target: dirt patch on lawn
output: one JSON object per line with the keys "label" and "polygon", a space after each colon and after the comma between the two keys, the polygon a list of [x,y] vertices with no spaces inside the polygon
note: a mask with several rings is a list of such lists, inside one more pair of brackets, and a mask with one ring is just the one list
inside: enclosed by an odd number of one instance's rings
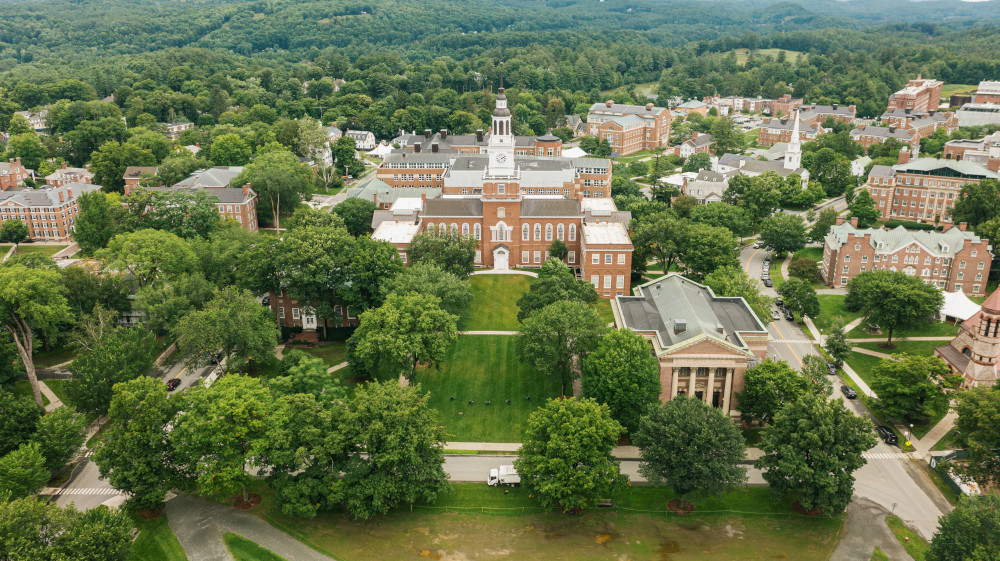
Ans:
{"label": "dirt patch on lawn", "polygon": [[236,496],[233,501],[233,506],[244,511],[250,510],[261,504],[262,500],[261,495],[254,493],[249,493],[245,501],[242,496]]}
{"label": "dirt patch on lawn", "polygon": [[667,509],[674,514],[683,515],[689,515],[695,511],[695,507],[692,503],[678,499],[673,499],[667,503]]}

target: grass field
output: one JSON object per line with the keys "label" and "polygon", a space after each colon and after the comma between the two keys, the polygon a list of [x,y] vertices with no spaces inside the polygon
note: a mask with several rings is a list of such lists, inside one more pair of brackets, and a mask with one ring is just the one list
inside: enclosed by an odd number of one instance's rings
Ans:
{"label": "grass field", "polygon": [[344,362],[346,355],[346,343],[342,342],[321,342],[318,346],[311,348],[307,348],[299,349],[311,355],[322,359],[327,366],[331,367]]}
{"label": "grass field", "polygon": [[822,261],[823,257],[823,247],[806,247],[793,253],[793,259],[796,259],[804,257],[817,261]]}
{"label": "grass field", "polygon": [[[17,254],[24,255],[31,254],[44,255],[50,257],[69,246],[65,245],[52,245],[20,244],[17,250]],[[9,250],[9,245],[3,248],[4,254],[8,248]]]}
{"label": "grass field", "polygon": [[978,89],[978,85],[960,84],[945,84],[942,88],[941,96],[942,100],[949,100],[951,95],[959,93],[965,93],[972,92]]}
{"label": "grass field", "polygon": [[519,329],[517,301],[522,294],[528,290],[529,277],[522,275],[474,275],[467,280],[472,286],[473,298],[468,314],[461,323],[460,329],[472,331],[510,331]]}
{"label": "grass field", "polygon": [[953,428],[948,432],[936,443],[932,449],[935,451],[942,451],[956,449],[960,446],[959,445],[956,440],[956,434],[957,428]]}
{"label": "grass field", "polygon": [[829,328],[833,319],[840,316],[845,325],[849,323],[860,316],[860,314],[847,311],[844,305],[844,296],[833,294],[819,294],[817,297],[820,304],[821,312],[819,316],[813,319],[818,329],[825,330]]}
{"label": "grass field", "polygon": [[852,352],[846,362],[867,384],[871,385],[872,373],[873,369],[879,364],[880,358],[855,352]]}
{"label": "grass field", "polygon": [[601,91],[602,96],[612,95],[616,92],[632,88],[634,87],[637,94],[654,94],[659,82],[647,82],[645,83],[639,83],[632,85],[628,85],[613,89]]}
{"label": "grass field", "polygon": [[169,527],[167,518],[165,514],[153,520],[147,520],[137,517],[133,517],[134,524],[140,530],[140,534],[133,544],[132,551],[127,561],[187,561],[187,558],[179,542]]}
{"label": "grass field", "polygon": [[[776,58],[782,49],[770,48],[765,49],[758,49],[754,50],[754,55],[761,57],[772,56]],[[749,49],[742,48],[744,49],[735,49],[734,51],[736,55],[737,63],[741,65],[745,64],[748,56]],[[795,62],[801,57],[803,53],[799,51],[785,50],[786,55],[788,62]]]}
{"label": "grass field", "polygon": [[929,544],[920,535],[913,531],[904,524],[901,519],[892,515],[886,516],[886,523],[897,539],[914,561],[924,561],[925,555],[929,548]]}
{"label": "grass field", "polygon": [[880,347],[880,343],[851,343],[852,346],[863,348],[874,351],[889,354],[903,353],[921,356],[933,356],[933,349],[948,343],[941,341],[911,341],[902,340],[893,342],[895,349],[887,349]]}
{"label": "grass field", "polygon": [[223,535],[223,540],[234,561],[285,561],[285,559],[262,547],[250,540],[233,533],[227,532]]}
{"label": "grass field", "polygon": [[65,380],[45,380],[44,382],[49,388],[63,403],[67,403],[66,393],[63,388],[63,384],[65,383]]}
{"label": "grass field", "polygon": [[[17,380],[12,389],[12,393],[17,396],[21,397],[21,396],[33,398],[33,395],[31,389],[29,380]],[[43,404],[47,406],[51,402],[43,393],[42,395]]]}
{"label": "grass field", "polygon": [[[958,334],[959,325],[950,323],[933,321],[935,322],[926,322],[913,329],[901,329],[893,332],[893,344],[895,344],[897,338],[901,339],[909,337],[953,337]],[[866,332],[863,326],[859,325],[847,333],[847,338],[862,338],[887,337],[887,334],[874,334]]]}
{"label": "grass field", "polygon": [[[65,346],[55,348],[50,351],[38,350],[34,353],[33,358],[36,367],[50,367],[74,359],[76,350]],[[36,349],[42,348],[36,340]]]}
{"label": "grass field", "polygon": [[273,493],[263,489],[264,503],[253,512],[317,550],[344,561],[422,558],[457,560],[471,559],[566,560],[578,561],[620,559],[635,561],[702,559],[739,559],[745,561],[784,559],[808,561],[828,559],[840,536],[843,517],[806,517],[793,513],[789,501],[779,505],[772,504],[766,487],[741,488],[720,499],[696,503],[698,509],[691,516],[676,516],[665,511],[666,502],[675,496],[661,487],[636,487],[614,500],[615,509],[593,510],[577,516],[542,512],[522,488],[499,489],[476,483],[454,484],[452,493],[442,496],[432,505],[419,504],[367,522],[352,520],[344,514],[321,514],[311,521],[283,516],[272,501]]}
{"label": "grass field", "polygon": [[599,313],[603,321],[607,324],[614,323],[614,317],[611,304],[611,300],[607,299],[601,298],[594,304],[594,309]]}
{"label": "grass field", "polygon": [[454,441],[520,442],[527,417],[548,398],[559,396],[561,384],[536,372],[532,366],[518,361],[515,336],[475,335],[462,335],[449,351],[439,370],[435,368],[420,368],[415,378],[423,389],[430,392],[429,404],[438,411],[438,420],[450,435],[447,439]]}

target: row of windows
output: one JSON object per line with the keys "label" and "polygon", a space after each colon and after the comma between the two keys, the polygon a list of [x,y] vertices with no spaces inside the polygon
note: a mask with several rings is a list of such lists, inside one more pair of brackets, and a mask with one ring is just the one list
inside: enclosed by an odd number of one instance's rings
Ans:
{"label": "row of windows", "polygon": [[[542,226],[538,223],[534,224],[533,229],[529,228],[529,224],[526,223],[522,225],[521,238],[522,241],[528,241],[532,238],[528,235],[533,231],[533,237],[534,241],[542,241]],[[555,232],[555,238],[561,241],[565,241],[564,232],[565,234],[565,225],[560,223],[556,225]],[[545,241],[553,241],[553,224],[549,223],[545,225]],[[575,224],[569,224],[568,230],[569,234],[568,241],[576,241],[577,229]]]}
{"label": "row of windows", "polygon": [[[439,224],[429,223],[426,230],[429,234],[434,235],[439,234],[444,235],[450,232],[453,235],[459,235],[459,225],[451,222],[450,226],[444,223]],[[478,223],[474,223],[472,230],[473,237],[477,240],[481,240],[481,225]],[[468,223],[461,224],[461,235],[466,236],[470,236],[470,227]]]}
{"label": "row of windows", "polygon": [[[300,308],[294,306],[291,310],[292,319],[300,319],[302,315]],[[284,306],[278,306],[278,319],[285,319],[285,310]],[[339,304],[334,307],[334,316],[341,317],[342,309]],[[347,319],[355,319],[355,317],[351,311],[351,306],[346,307]]]}
{"label": "row of windows", "polygon": [[[606,253],[604,256],[604,264],[608,265],[613,264],[615,254],[610,253]],[[617,265],[625,265],[626,261],[626,255],[623,253],[617,253]],[[592,264],[600,264],[601,258],[599,253],[593,253],[592,256]]]}
{"label": "row of windows", "polygon": [[[602,278],[598,275],[591,275],[590,280],[591,284],[597,289],[601,289],[602,287],[600,282]],[[624,289],[624,275],[617,275],[615,278],[615,289]],[[611,289],[612,275],[603,275],[603,289]]]}
{"label": "row of windows", "polygon": [[[540,264],[544,260],[548,260],[549,256],[549,251],[521,251],[521,263],[525,265],[533,263],[536,264]],[[576,255],[575,251],[569,251],[567,254],[567,263],[571,264],[575,264],[576,260]]]}
{"label": "row of windows", "polygon": [[389,169],[446,169],[446,163],[433,163],[411,162],[391,162],[385,164],[385,167]]}
{"label": "row of windows", "polygon": [[[904,256],[903,264],[919,264],[919,256]],[[877,263],[881,261],[890,262],[890,255],[875,255],[872,260]],[[947,267],[950,263],[950,258],[943,258],[937,257],[933,259],[935,264],[942,264]],[[891,263],[899,263],[899,256],[895,254],[891,256]],[[865,255],[861,256],[861,263],[868,263],[868,256]],[[928,255],[924,260],[925,265],[931,265],[931,259]],[[845,255],[843,261],[846,263],[851,261],[851,255]],[[965,261],[961,261],[960,269],[965,267]],[[983,269],[983,264],[981,261],[978,268]],[[860,249],[859,245],[856,245],[855,249]],[[946,247],[943,251],[947,251]]]}

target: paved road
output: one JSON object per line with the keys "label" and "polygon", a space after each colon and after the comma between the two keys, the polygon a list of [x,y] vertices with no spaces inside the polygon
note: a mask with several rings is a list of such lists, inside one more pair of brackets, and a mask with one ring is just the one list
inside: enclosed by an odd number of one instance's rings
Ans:
{"label": "paved road", "polygon": [[111,487],[109,483],[101,478],[97,465],[88,459],[84,459],[72,475],[71,481],[62,494],[55,499],[55,503],[61,507],[65,507],[72,503],[80,510],[87,510],[101,505],[106,501],[113,500],[121,496],[121,492]]}
{"label": "paved road", "polygon": [[154,370],[154,374],[166,381],[175,378],[180,378],[181,384],[171,393],[176,393],[184,390],[192,386],[196,381],[200,384],[206,376],[211,373],[215,366],[189,367],[182,361],[167,364]]}

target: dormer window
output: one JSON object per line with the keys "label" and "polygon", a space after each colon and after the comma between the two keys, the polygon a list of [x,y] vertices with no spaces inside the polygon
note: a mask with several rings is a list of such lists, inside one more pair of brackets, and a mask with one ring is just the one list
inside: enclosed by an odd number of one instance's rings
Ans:
{"label": "dormer window", "polygon": [[876,244],[876,249],[880,250],[885,248],[885,243],[881,241],[878,241]]}
{"label": "dormer window", "polygon": [[950,249],[949,245],[945,244],[942,244],[941,247],[942,252],[947,253],[948,253]]}

